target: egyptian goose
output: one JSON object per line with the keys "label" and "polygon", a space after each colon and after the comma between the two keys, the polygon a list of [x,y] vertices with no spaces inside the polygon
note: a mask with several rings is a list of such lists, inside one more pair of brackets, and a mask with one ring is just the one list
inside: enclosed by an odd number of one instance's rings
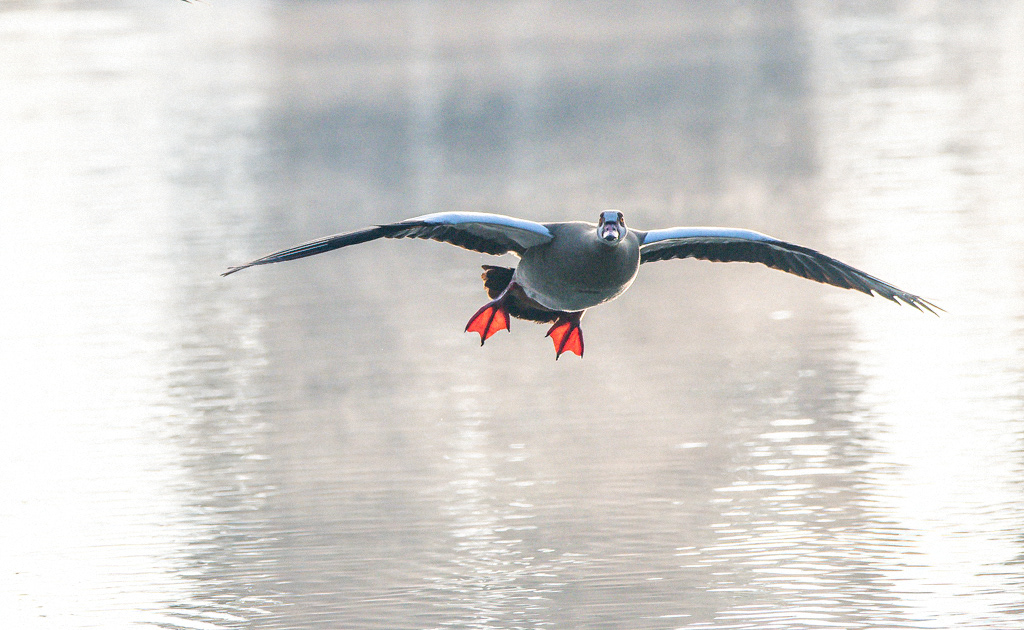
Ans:
{"label": "egyptian goose", "polygon": [[822,283],[875,295],[934,314],[942,310],[932,303],[819,252],[750,230],[715,227],[681,227],[644,231],[627,228],[621,211],[610,210],[602,212],[596,225],[583,222],[540,223],[496,214],[468,212],[441,212],[313,240],[228,269],[223,276],[254,266],[296,259],[382,238],[412,238],[429,239],[492,255],[512,253],[521,258],[516,268],[485,265],[482,279],[491,300],[472,316],[464,330],[480,333],[481,345],[498,330],[510,330],[510,317],[552,324],[546,335],[553,339],[557,358],[566,351],[583,357],[584,346],[580,321],[586,309],[614,299],[628,289],[643,263],[679,258],[695,258],[719,262],[741,261],[758,263]]}

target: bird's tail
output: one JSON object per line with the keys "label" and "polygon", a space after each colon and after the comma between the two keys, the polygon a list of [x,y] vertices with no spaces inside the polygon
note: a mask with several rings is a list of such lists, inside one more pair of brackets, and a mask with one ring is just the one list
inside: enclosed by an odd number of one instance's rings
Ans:
{"label": "bird's tail", "polygon": [[484,272],[481,276],[488,294],[491,299],[497,298],[506,288],[511,281],[515,270],[515,268],[504,267],[488,265],[483,265]]}

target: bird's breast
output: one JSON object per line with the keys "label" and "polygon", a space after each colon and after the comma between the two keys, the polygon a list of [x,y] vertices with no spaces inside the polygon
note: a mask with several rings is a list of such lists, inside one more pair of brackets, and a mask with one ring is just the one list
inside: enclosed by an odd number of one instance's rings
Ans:
{"label": "bird's breast", "polygon": [[550,309],[562,311],[580,311],[613,299],[626,290],[635,278],[639,267],[639,244],[632,233],[613,247],[597,239],[595,227],[583,224],[583,229],[557,233],[550,243],[529,249],[524,253],[513,278],[530,298]]}

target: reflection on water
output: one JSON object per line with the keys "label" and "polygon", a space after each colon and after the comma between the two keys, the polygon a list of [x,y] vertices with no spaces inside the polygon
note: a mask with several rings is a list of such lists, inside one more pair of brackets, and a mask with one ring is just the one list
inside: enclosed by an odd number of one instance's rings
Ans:
{"label": "reflection on water", "polygon": [[[1022,438],[1022,188],[1024,164],[1024,11],[1001,3],[898,3],[842,9],[820,3],[585,8],[566,3],[131,3],[103,1],[65,4],[14,3],[0,8],[0,169],[6,232],[0,275],[8,303],[0,333],[5,412],[0,527],[11,544],[0,558],[0,608],[16,627],[337,628],[607,628],[1012,627],[1024,621]],[[647,267],[627,296],[588,315],[588,358],[555,362],[541,327],[522,322],[481,349],[460,327],[485,298],[475,271],[486,257],[425,242],[377,243],[337,254],[218,278],[228,264],[327,232],[439,210],[489,210],[544,220],[586,218],[603,207],[621,207],[637,227],[704,223],[746,226],[816,246],[934,300],[950,312],[940,319],[752,267],[679,262]]]}

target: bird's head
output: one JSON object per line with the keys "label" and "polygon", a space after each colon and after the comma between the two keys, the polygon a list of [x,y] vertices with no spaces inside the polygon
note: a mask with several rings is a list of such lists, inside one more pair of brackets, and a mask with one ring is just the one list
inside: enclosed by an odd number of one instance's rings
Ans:
{"label": "bird's head", "polygon": [[621,241],[625,236],[627,232],[623,214],[616,210],[608,210],[601,213],[598,222],[597,233],[600,240],[605,243],[614,245]]}

